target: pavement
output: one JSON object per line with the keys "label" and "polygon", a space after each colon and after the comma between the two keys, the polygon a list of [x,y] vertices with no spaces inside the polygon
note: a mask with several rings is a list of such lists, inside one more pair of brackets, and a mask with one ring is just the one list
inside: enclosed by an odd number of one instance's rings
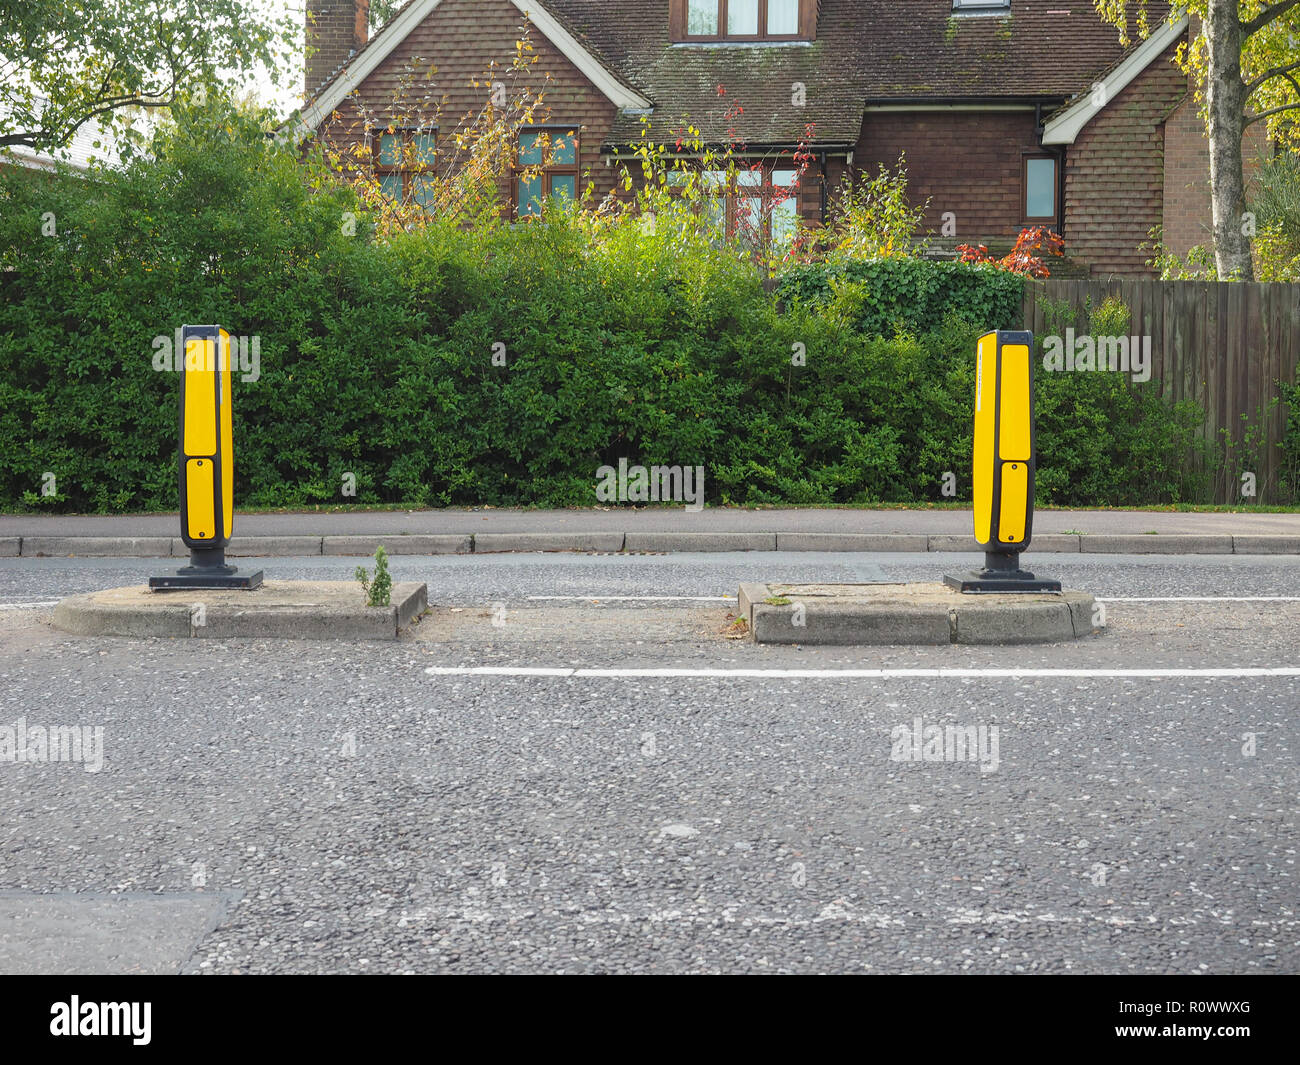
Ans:
{"label": "pavement", "polygon": [[[393,580],[427,582],[432,615],[396,642],[312,644],[286,639],[95,639],[59,633],[49,623],[56,598],[144,581],[157,562],[130,558],[0,558],[0,726],[102,728],[101,762],[0,760],[0,972],[680,972],[1295,973],[1300,966],[1296,860],[1300,683],[1300,557],[1284,555],[1049,555],[1030,564],[1096,596],[1107,613],[1104,632],[1065,643],[1011,648],[762,646],[729,637],[740,582],[924,581],[970,565],[970,556],[935,553],[700,552],[668,555],[514,554],[394,557]],[[317,555],[264,562],[268,580],[346,580],[355,562]]]}
{"label": "pavement", "polygon": [[[896,552],[974,550],[970,510],[741,509],[623,508],[554,510],[455,509],[427,511],[359,511],[237,515],[231,556],[370,555],[381,541],[392,554],[455,554],[521,551],[845,551]],[[1034,536],[1038,551],[1124,553],[1300,553],[1300,513],[1180,513],[1176,512],[1040,510],[1034,516]],[[0,556],[72,555],[186,557],[175,513],[142,516],[0,515]]]}

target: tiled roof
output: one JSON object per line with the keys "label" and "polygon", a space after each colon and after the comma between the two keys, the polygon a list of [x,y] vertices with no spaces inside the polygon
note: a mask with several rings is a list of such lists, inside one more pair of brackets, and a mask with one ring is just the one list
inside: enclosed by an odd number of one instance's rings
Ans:
{"label": "tiled roof", "polygon": [[[675,45],[669,39],[669,0],[541,0],[541,5],[617,79],[653,102],[652,136],[671,141],[688,118],[710,144],[740,139],[751,145],[791,145],[803,139],[806,123],[815,123],[815,144],[853,144],[859,136],[864,105],[873,102],[1040,100],[1051,106],[1085,92],[1126,55],[1115,27],[1100,20],[1091,0],[1011,0],[1010,14],[953,14],[952,0],[820,0],[817,40],[811,43]],[[621,112],[610,135],[610,144],[623,145],[640,139],[643,115]],[[1165,0],[1151,0],[1152,25],[1167,12]],[[796,82],[805,86],[806,106],[793,105]],[[377,45],[375,36],[349,63]]]}
{"label": "tiled roof", "polygon": [[[823,144],[856,142],[866,101],[905,101],[923,99],[1067,99],[1085,90],[1124,54],[1116,28],[1101,21],[1090,0],[1012,0],[1010,15],[953,15],[951,0],[821,0],[817,39],[813,44],[686,46],[669,43],[668,0],[543,0],[601,58],[655,103],[654,135],[666,139],[686,114],[710,141],[725,140],[728,127],[750,144],[798,142],[808,121],[816,121],[816,141]],[[622,115],[610,137],[614,144],[637,138],[640,122],[638,115]],[[799,81],[807,88],[807,107],[792,107],[792,86]],[[724,116],[733,103],[745,108],[743,115],[730,123]]]}

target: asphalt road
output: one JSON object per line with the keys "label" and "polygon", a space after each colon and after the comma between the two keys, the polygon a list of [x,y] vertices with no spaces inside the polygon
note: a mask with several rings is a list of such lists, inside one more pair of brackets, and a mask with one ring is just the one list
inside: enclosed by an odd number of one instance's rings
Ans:
{"label": "asphalt road", "polygon": [[[1031,565],[1107,599],[1107,632],[1069,645],[1027,648],[766,648],[726,638],[730,601],[740,580],[915,580],[971,565],[971,556],[755,555],[394,557],[394,578],[427,580],[435,613],[397,644],[76,639],[48,628],[49,599],[139,581],[164,563],[147,559],[0,559],[0,725],[102,727],[103,763],[0,764],[0,971],[1044,972],[1293,973],[1300,962],[1296,844],[1300,600],[1300,557],[1039,556]],[[346,579],[359,559],[240,559],[275,576]],[[974,747],[910,751],[916,725],[971,728]],[[533,668],[641,670],[640,675],[529,675]],[[889,672],[963,667],[963,677]],[[1008,676],[1005,670],[1079,671]]]}

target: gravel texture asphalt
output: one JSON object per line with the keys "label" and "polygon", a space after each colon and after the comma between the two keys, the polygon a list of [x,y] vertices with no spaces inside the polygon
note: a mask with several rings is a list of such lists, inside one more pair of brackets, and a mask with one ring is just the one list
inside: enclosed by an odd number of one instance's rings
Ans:
{"label": "gravel texture asphalt", "polygon": [[[1296,864],[1298,676],[1135,676],[909,677],[429,675],[434,669],[549,666],[715,669],[981,668],[1174,669],[1300,666],[1300,602],[1129,602],[1136,597],[1300,597],[1300,557],[1046,556],[1029,564],[1109,601],[1106,633],[1064,645],[1028,647],[762,647],[727,637],[739,581],[927,580],[971,564],[970,556],[767,555],[400,557],[393,579],[428,581],[432,615],[396,644],[90,639],[53,632],[44,603],[63,595],[141,581],[159,565],[150,559],[0,559],[0,725],[103,727],[103,764],[0,764],[0,971],[373,972],[1296,972],[1300,959]],[[916,725],[970,728],[976,745],[962,759],[932,760],[909,746]],[[356,560],[268,559],[267,578],[346,579]],[[692,596],[689,600],[625,600],[618,596]]]}

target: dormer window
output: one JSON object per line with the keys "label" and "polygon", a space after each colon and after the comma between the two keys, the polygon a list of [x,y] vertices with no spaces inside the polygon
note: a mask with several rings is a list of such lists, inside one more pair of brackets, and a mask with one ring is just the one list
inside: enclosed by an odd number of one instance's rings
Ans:
{"label": "dormer window", "polygon": [[674,43],[793,41],[812,40],[815,36],[816,0],[671,0],[671,19]]}
{"label": "dormer window", "polygon": [[985,14],[990,13],[995,14],[1010,13],[1010,0],[953,0],[953,13],[974,13]]}

